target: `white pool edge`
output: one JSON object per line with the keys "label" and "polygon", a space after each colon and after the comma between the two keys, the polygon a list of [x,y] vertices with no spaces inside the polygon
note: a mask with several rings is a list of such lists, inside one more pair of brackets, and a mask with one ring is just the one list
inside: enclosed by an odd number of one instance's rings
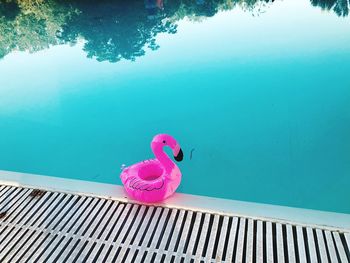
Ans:
{"label": "white pool edge", "polygon": [[[268,219],[272,221],[279,222],[303,225],[313,227],[321,227],[329,229],[350,232],[350,214],[346,214],[280,206],[256,203],[194,195],[180,193],[176,193],[163,203],[158,203],[157,205],[174,208],[181,208],[199,211],[254,218],[255,219]],[[35,188],[49,191],[53,191],[92,196],[107,198],[120,201],[138,203],[135,201],[127,198],[122,186],[109,184],[86,181],[23,173],[13,172],[0,170],[0,184],[21,187]]]}

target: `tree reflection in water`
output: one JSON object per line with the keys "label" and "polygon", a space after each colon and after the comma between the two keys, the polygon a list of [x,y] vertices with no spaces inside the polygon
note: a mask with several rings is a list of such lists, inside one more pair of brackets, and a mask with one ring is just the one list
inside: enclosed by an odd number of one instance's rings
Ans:
{"label": "tree reflection in water", "polygon": [[349,10],[350,5],[349,0],[311,0],[312,5],[320,7],[325,10],[332,10],[339,16],[348,16]]}
{"label": "tree reflection in water", "polygon": [[[129,0],[120,1],[104,0],[98,1],[84,0],[0,0],[0,59],[14,50],[33,52],[47,48],[53,45],[64,44],[76,44],[80,39],[84,41],[84,50],[89,58],[94,58],[100,61],[116,62],[122,59],[133,60],[145,54],[145,47],[155,51],[159,47],[155,41],[157,34],[162,33],[175,34],[177,29],[177,21],[187,17],[192,20],[200,20],[206,17],[210,17],[222,10],[228,10],[238,7],[253,12],[259,12],[262,5],[273,4],[274,0],[181,0]],[[349,11],[349,0],[310,0],[312,5],[333,11],[340,16],[347,16]]]}

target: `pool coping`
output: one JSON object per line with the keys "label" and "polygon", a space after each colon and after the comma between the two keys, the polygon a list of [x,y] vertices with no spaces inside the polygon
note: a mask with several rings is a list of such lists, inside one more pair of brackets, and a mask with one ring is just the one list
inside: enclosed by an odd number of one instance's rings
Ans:
{"label": "pool coping", "polygon": [[[318,227],[345,232],[350,232],[350,214],[338,213],[307,209],[289,207],[274,205],[249,202],[195,195],[180,193],[176,193],[164,202],[155,204],[154,205],[172,208],[181,208],[198,211],[234,216],[246,217],[255,219],[268,220],[276,222],[295,224],[313,227]],[[92,196],[132,203],[141,203],[128,198],[122,186],[118,185],[71,179],[32,174],[15,172],[0,170],[0,185],[7,185],[21,187],[33,188],[58,192],[71,193],[88,196]]]}

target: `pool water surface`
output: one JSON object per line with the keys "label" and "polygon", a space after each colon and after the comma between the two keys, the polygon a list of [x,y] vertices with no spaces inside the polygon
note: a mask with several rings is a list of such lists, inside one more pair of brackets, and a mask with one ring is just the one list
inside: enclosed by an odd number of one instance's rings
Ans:
{"label": "pool water surface", "polygon": [[116,184],[120,184],[120,167],[151,158],[150,140],[156,133],[169,133],[179,141],[184,152],[184,161],[178,164],[183,174],[179,192],[247,201],[346,213],[350,214],[350,24],[348,13],[349,1],[311,1],[307,0],[263,1],[130,1],[79,2],[74,0],[67,3],[50,0],[40,5],[32,7],[10,1],[8,11],[0,10],[0,169]]}

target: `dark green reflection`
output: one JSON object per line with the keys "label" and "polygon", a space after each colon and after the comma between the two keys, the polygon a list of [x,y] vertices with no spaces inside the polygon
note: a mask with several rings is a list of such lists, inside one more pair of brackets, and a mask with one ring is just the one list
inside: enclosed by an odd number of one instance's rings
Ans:
{"label": "dark green reflection", "polygon": [[313,6],[317,6],[320,7],[325,10],[332,10],[339,16],[347,16],[349,12],[349,4],[350,6],[349,0],[310,0]]}
{"label": "dark green reflection", "polygon": [[[238,6],[252,12],[259,12],[261,5],[272,4],[274,0],[170,0],[166,1],[160,0],[141,0],[115,1],[111,0],[97,1],[85,1],[73,0],[69,1],[49,0],[0,0],[0,59],[14,50],[33,52],[47,48],[52,45],[65,44],[74,44],[79,40],[84,40],[84,50],[89,58],[95,58],[99,61],[117,62],[122,59],[132,60],[145,54],[145,47],[155,50],[159,47],[155,40],[156,35],[161,32],[172,34],[176,33],[177,21],[185,17],[196,20],[215,15],[218,11],[232,9]],[[340,16],[347,16],[349,11],[349,0],[310,0],[312,5],[333,11]]]}

